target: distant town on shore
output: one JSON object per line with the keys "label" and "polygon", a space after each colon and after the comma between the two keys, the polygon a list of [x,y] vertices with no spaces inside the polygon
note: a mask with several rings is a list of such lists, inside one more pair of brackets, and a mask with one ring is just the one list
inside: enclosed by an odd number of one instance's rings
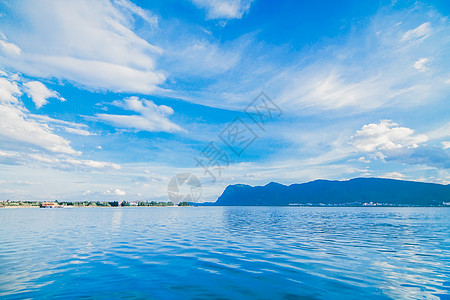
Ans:
{"label": "distant town on shore", "polygon": [[56,200],[54,201],[13,201],[8,200],[4,201],[0,201],[0,208],[9,207],[29,207],[52,208],[75,207],[162,207],[185,206],[191,205],[187,202],[182,202],[175,204],[172,202],[138,201],[139,202],[130,201],[132,202],[126,201],[78,201],[68,202],[64,201],[60,202]]}

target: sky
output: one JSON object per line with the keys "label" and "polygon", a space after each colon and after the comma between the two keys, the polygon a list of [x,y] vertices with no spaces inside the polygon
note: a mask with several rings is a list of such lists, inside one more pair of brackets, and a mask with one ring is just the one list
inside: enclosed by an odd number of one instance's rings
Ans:
{"label": "sky", "polygon": [[176,174],[191,174],[201,182],[202,192],[198,202],[215,201],[228,184],[264,185],[272,181],[287,184],[306,182],[317,179],[342,180],[358,177],[377,177],[450,184],[450,4],[447,0],[425,1],[362,1],[176,0],[131,1],[127,0],[17,1],[1,0],[0,5],[0,200],[49,200],[70,201],[137,200],[168,201],[168,184]]}

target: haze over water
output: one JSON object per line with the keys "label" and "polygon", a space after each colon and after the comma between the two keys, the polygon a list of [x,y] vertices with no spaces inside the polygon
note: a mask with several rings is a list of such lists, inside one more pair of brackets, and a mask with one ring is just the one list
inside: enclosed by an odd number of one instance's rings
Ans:
{"label": "haze over water", "polygon": [[450,208],[372,208],[266,207],[180,207],[174,208],[126,208],[0,209],[0,237],[0,298],[5,299],[44,298],[73,298],[88,297],[98,299],[125,297],[133,298],[174,299],[214,298],[291,299],[302,297],[309,299],[448,299],[450,292]]}

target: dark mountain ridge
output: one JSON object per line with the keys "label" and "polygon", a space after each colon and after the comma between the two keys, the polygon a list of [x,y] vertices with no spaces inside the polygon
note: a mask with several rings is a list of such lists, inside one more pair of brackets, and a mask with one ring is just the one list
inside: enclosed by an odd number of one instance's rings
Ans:
{"label": "dark mountain ridge", "polygon": [[299,205],[354,206],[373,205],[396,206],[444,206],[450,204],[450,185],[377,178],[357,178],[345,181],[317,180],[300,184],[293,184],[288,186],[273,182],[263,186],[253,186],[239,184],[228,186],[215,203],[209,205],[226,206],[276,206]]}

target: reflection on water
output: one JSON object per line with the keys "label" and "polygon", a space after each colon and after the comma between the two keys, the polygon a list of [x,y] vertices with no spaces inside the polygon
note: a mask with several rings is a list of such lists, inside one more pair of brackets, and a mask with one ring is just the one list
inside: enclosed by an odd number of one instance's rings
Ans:
{"label": "reflection on water", "polygon": [[51,210],[33,209],[0,209],[0,237],[0,297],[10,299],[53,297],[74,298],[89,296],[96,298],[117,298],[121,297],[162,299],[227,298],[287,299],[300,297],[312,299],[359,299],[363,298],[380,299],[444,299],[450,292],[450,208],[342,208],[280,207],[244,207],[152,208],[84,208]]}
{"label": "reflection on water", "polygon": [[122,216],[123,210],[121,209],[116,209],[112,214],[112,228],[120,228]]}

